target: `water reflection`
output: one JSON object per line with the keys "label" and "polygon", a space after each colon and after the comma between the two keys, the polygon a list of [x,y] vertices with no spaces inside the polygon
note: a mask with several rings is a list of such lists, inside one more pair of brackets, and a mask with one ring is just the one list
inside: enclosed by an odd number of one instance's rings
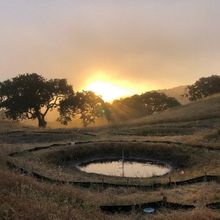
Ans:
{"label": "water reflection", "polygon": [[144,177],[161,176],[170,172],[170,168],[167,166],[150,162],[145,162],[125,161],[108,161],[104,162],[94,162],[84,165],[77,167],[82,171],[89,173],[104,174],[102,175],[114,176],[135,177]]}

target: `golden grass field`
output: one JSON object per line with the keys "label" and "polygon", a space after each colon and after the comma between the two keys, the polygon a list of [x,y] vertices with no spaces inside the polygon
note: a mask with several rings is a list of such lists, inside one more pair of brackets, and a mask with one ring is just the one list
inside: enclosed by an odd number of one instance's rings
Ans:
{"label": "golden grass field", "polygon": [[[142,158],[148,155],[156,149],[160,149],[152,155],[164,160],[168,159],[184,165],[185,175],[181,176],[178,168],[173,170],[170,175],[172,181],[180,181],[204,175],[220,175],[220,96],[215,96],[200,101],[140,119],[124,124],[82,129],[71,128],[65,129],[39,129],[34,127],[24,126],[20,123],[8,121],[1,121],[0,128],[0,219],[49,219],[53,220],[57,219],[95,219],[114,219],[118,220],[125,219],[131,220],[136,219],[166,219],[197,220],[220,219],[220,209],[207,208],[206,204],[220,202],[220,181],[201,182],[193,184],[180,185],[170,188],[163,187],[150,190],[144,190],[137,187],[92,187],[87,188],[68,184],[57,184],[35,178],[32,174],[34,172],[53,179],[69,181],[87,181],[100,182],[104,181],[116,184],[121,183],[127,183],[126,179],[84,174],[64,166],[67,160],[73,160],[70,155],[81,153],[81,158],[91,159],[95,156],[105,156],[106,146],[113,143],[113,151],[106,151],[113,154],[126,142],[129,149],[133,148],[143,150]],[[100,210],[100,205],[114,205],[137,204],[158,201],[165,197],[169,202],[194,205],[196,209],[190,210],[176,210],[162,209],[151,215],[147,215],[136,211],[129,213],[108,214]],[[141,184],[150,185],[156,183],[168,183],[168,176],[145,179],[130,179],[129,184]],[[14,169],[10,169],[7,165],[9,161],[26,170],[26,174]],[[76,141],[81,142],[90,142],[72,146],[65,144]],[[24,150],[36,148],[37,146],[40,150],[29,152]],[[8,155],[17,151],[19,153],[13,156]],[[47,146],[52,146],[48,149],[40,149]]]}

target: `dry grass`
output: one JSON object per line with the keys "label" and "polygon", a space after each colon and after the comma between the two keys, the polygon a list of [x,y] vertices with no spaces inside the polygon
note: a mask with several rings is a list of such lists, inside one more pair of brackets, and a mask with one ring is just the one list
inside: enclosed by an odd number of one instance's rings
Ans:
{"label": "dry grass", "polygon": [[103,214],[98,211],[96,207],[90,208],[90,204],[86,202],[87,198],[90,194],[68,187],[61,187],[53,185],[48,185],[44,183],[38,183],[29,177],[24,177],[5,171],[0,170],[0,175],[1,180],[0,185],[0,218],[3,219],[88,219],[90,211],[94,219],[103,219]]}
{"label": "dry grass", "polygon": [[166,110],[167,111],[156,113],[150,116],[144,118],[138,119],[128,123],[130,126],[134,125],[151,124],[169,122],[182,122],[199,120],[204,119],[220,118],[220,95],[216,95],[214,96],[208,97],[202,100],[199,100],[195,102],[182,106]]}
{"label": "dry grass", "polygon": [[167,219],[172,220],[207,220],[218,220],[220,217],[219,213],[216,213],[211,211],[207,209],[199,209],[189,212],[178,212],[170,214],[167,214],[167,215],[163,213],[156,216],[152,216],[151,220],[163,220]]}
{"label": "dry grass", "polygon": [[[154,143],[143,143],[138,141],[133,143],[126,142],[122,143],[110,143],[106,142],[75,145],[76,146],[59,146],[51,149],[18,155],[13,160],[19,167],[23,167],[28,170],[37,172],[44,176],[51,177],[52,179],[56,179],[68,181],[93,181],[101,182],[103,178],[105,182],[128,184],[127,183],[127,179],[109,177],[83,173],[76,169],[74,165],[84,161],[90,161],[98,158],[119,157],[121,156],[121,149],[123,145],[125,152],[125,156],[128,155],[133,158],[159,160],[170,163],[175,166],[175,167],[169,175],[151,178],[137,179],[133,178],[129,179],[129,183],[142,184],[165,183],[169,183],[169,177],[173,181],[179,181],[205,175],[205,174],[214,175],[218,175],[220,172],[220,160],[219,162],[220,152],[210,152],[205,149],[199,149],[182,145]],[[185,175],[180,174],[181,169],[185,169]]]}
{"label": "dry grass", "polygon": [[18,122],[17,121],[3,120],[0,119],[0,133],[5,133],[9,131],[19,130],[30,129],[30,127],[27,127],[22,125]]}
{"label": "dry grass", "polygon": [[[161,198],[161,195],[169,195],[174,200],[174,196],[181,192],[183,197],[184,192],[179,189],[175,189],[170,192],[168,191],[170,190],[147,193],[148,192],[143,193],[133,190],[128,191],[123,189],[119,190],[112,189],[102,192],[97,192],[75,188],[70,186],[63,186],[51,185],[37,182],[30,177],[26,177],[1,169],[0,174],[0,215],[1,219],[83,219],[150,219],[147,217],[134,213],[130,216],[122,215],[107,216],[100,212],[97,206],[104,203],[120,204],[144,202],[149,201],[153,201]],[[181,219],[188,217],[191,219],[218,219],[220,215],[209,210],[203,211],[203,208],[198,208],[198,210],[190,212],[164,212],[151,216],[154,219]],[[204,190],[207,192],[217,193],[215,186],[207,185],[202,185],[195,188],[189,187],[188,192],[191,192],[198,199],[195,194],[201,195]],[[94,197],[96,202],[94,204]],[[184,200],[180,199],[179,202]]]}
{"label": "dry grass", "polygon": [[[109,188],[105,190],[89,189],[84,189],[75,187],[68,185],[59,185],[40,182],[29,176],[24,176],[18,173],[9,171],[6,166],[7,156],[9,153],[39,146],[46,146],[50,144],[54,137],[43,137],[41,144],[36,140],[34,143],[31,134],[39,130],[35,128],[25,127],[13,122],[9,122],[1,121],[0,128],[1,137],[11,131],[24,131],[29,139],[28,142],[15,143],[17,136],[13,139],[9,136],[5,139],[0,141],[0,219],[9,220],[28,220],[37,219],[42,220],[46,219],[57,220],[91,220],[108,220],[121,220],[125,219],[130,220],[150,219],[157,220],[163,220],[167,219],[172,220],[206,220],[211,219],[215,220],[220,219],[220,212],[205,208],[205,204],[220,201],[220,187],[219,183],[204,183],[178,187],[171,189],[159,189],[155,191],[141,191],[136,188]],[[145,140],[164,141],[176,141],[193,144],[199,144],[216,148],[220,148],[219,128],[215,126],[219,123],[220,114],[219,110],[220,104],[220,97],[216,96],[208,99],[153,115],[148,118],[138,120],[124,126],[90,129],[79,131],[64,129],[60,129],[52,130],[48,129],[40,131],[44,133],[54,131],[62,133],[69,132],[78,133],[70,139],[66,137],[61,140],[56,140],[56,143],[78,140],[123,140],[130,141],[135,140],[140,142]],[[144,215],[135,212],[128,215],[117,214],[115,215],[107,215],[99,211],[99,205],[108,204],[134,204],[160,200],[165,195],[168,201],[195,205],[196,209],[192,211],[182,211],[162,210],[153,215]],[[200,168],[203,169],[202,164],[207,163],[206,172],[213,172],[213,168],[220,174],[219,170],[218,154],[208,151],[195,149],[188,152],[192,161],[201,165]],[[118,135],[112,135],[112,132],[119,132],[127,126],[130,133],[130,129],[144,129],[146,124],[152,126],[165,126],[160,130],[155,127],[150,130],[152,136]],[[37,153],[33,153],[17,157],[18,162],[25,166],[29,163],[36,162],[36,157],[41,155]],[[166,132],[166,127],[175,133],[175,129],[192,127],[194,133],[182,135],[184,132],[177,135],[170,136]],[[86,132],[97,133],[96,137],[82,135],[80,132]],[[43,172],[48,171],[48,163],[45,167],[41,164],[38,171]],[[155,132],[161,131],[165,132],[159,136],[155,136]],[[189,171],[188,175],[195,175],[193,173]],[[194,121],[199,119],[204,119],[200,121]],[[198,152],[203,152],[200,156]]]}

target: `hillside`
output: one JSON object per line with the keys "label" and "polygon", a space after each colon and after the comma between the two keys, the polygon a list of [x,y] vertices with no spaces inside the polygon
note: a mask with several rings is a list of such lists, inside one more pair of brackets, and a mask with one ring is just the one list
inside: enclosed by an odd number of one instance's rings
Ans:
{"label": "hillside", "polygon": [[176,98],[182,105],[184,105],[190,102],[189,101],[186,97],[182,96],[185,94],[186,94],[187,89],[187,85],[183,85],[185,86],[180,86],[168,89],[164,89],[160,90],[157,91],[165,94],[167,95],[167,96]]}
{"label": "hillside", "polygon": [[[158,219],[162,220],[169,219],[219,219],[219,214],[213,208],[219,209],[220,195],[219,179],[220,167],[219,157],[220,135],[218,127],[220,123],[220,94],[202,100],[162,112],[128,123],[121,125],[82,129],[41,129],[30,127],[24,127],[18,123],[7,121],[0,121],[0,149],[0,180],[0,219],[20,219],[24,220],[35,219],[94,219],[107,220]],[[134,158],[161,160],[175,165],[168,175],[145,178],[124,178],[87,173],[78,171],[71,161],[75,158],[83,161],[84,157],[92,162],[96,158],[106,158],[115,156],[121,157],[122,147],[125,153]],[[162,207],[155,206],[157,211],[152,215],[144,214],[140,208],[147,205],[162,204]],[[106,213],[102,207],[115,208],[120,211],[113,213]],[[131,211],[119,210],[125,206],[132,207]],[[176,207],[192,207],[186,210],[176,210]],[[167,203],[160,203],[163,198],[167,198]]]}
{"label": "hillside", "polygon": [[132,122],[129,123],[136,124],[152,124],[164,122],[175,122],[190,121],[194,121],[198,120],[207,119],[220,118],[220,94],[212,96],[211,96],[195,102],[187,104],[182,106],[169,109],[163,112],[154,113],[153,115],[132,121]]}

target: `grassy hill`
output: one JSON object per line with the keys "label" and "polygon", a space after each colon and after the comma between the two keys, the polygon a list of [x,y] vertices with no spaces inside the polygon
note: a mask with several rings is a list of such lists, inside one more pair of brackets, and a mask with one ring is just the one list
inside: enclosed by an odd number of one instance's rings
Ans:
{"label": "grassy hill", "polygon": [[169,109],[163,112],[154,113],[154,114],[147,117],[141,118],[130,122],[130,124],[152,124],[170,122],[175,122],[192,121],[201,120],[205,119],[220,118],[220,94],[216,94],[218,95],[211,96],[195,102],[187,104],[182,106]]}
{"label": "grassy hill", "polygon": [[190,103],[189,102],[189,101],[185,96],[184,98],[184,94],[186,94],[187,90],[187,85],[183,85],[185,86],[180,86],[168,89],[159,90],[157,91],[165,94],[167,95],[167,96],[176,98],[182,105]]}
{"label": "grassy hill", "polygon": [[[46,176],[66,180],[72,175],[80,180],[83,176],[78,176],[69,168],[64,168],[48,162],[45,155],[51,160],[57,158],[52,155],[71,156],[76,155],[69,153],[68,149],[77,149],[87,152],[87,148],[98,150],[97,145],[105,152],[102,140],[106,141],[109,147],[113,146],[117,150],[116,142],[120,147],[125,141],[130,149],[134,146],[144,145],[148,151],[140,155],[147,158],[150,152],[153,156],[162,155],[173,155],[173,158],[183,158],[183,164],[189,162],[183,177],[179,169],[174,169],[172,180],[185,180],[202,175],[205,173],[219,175],[219,165],[220,133],[218,129],[220,122],[220,94],[211,97],[178,107],[143,118],[119,125],[82,129],[41,129],[23,126],[19,123],[5,120],[0,121],[0,219],[20,219],[24,220],[35,219],[43,220],[50,219],[67,220],[71,219],[118,220],[150,219],[159,220],[172,219],[170,220],[220,219],[218,204],[220,200],[220,182],[202,182],[189,185],[176,186],[168,188],[151,189],[145,192],[137,187],[132,188],[122,187],[97,188],[93,186],[85,188],[68,184],[53,184],[47,181],[35,179],[36,173],[47,174]],[[159,201],[164,197],[175,204],[193,204],[196,208],[192,210],[183,211],[163,209],[152,215],[145,215],[140,212],[113,214],[105,214],[100,210],[100,206],[107,205],[132,205]],[[8,169],[7,160],[17,164],[30,172],[22,173]],[[156,177],[148,180],[142,179],[140,183],[156,184],[160,181],[169,181],[168,175],[160,178]],[[32,153],[27,151],[15,157],[10,157],[9,153],[23,151],[28,149],[38,149]],[[117,179],[111,178],[111,183],[124,182],[129,185],[133,180]],[[79,145],[64,145],[76,141],[89,143],[83,147]],[[97,181],[107,181],[106,177],[95,176]],[[216,210],[207,208],[207,204],[216,204]],[[153,147],[158,147],[159,151],[153,151]],[[85,177],[92,180],[89,174]],[[130,147],[130,143],[135,144]]]}

